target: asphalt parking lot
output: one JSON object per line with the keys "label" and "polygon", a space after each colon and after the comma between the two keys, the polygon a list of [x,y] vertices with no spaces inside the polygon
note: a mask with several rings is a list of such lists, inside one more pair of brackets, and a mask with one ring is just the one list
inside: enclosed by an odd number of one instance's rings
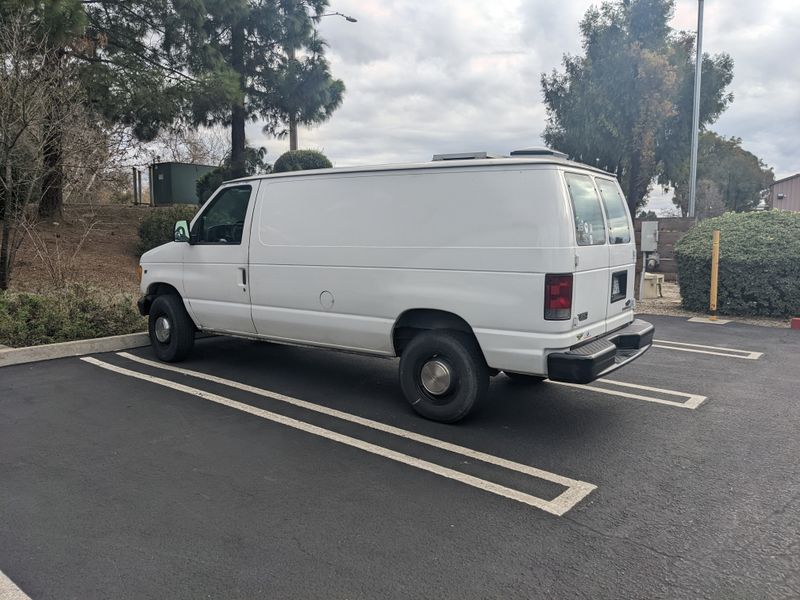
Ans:
{"label": "asphalt parking lot", "polygon": [[171,370],[153,362],[148,349],[0,368],[0,571],[33,598],[800,598],[800,332],[734,324],[697,324],[670,317],[644,317],[656,324],[656,346],[637,361],[588,388],[548,383],[520,387],[501,375],[493,379],[489,402],[477,414],[455,426],[420,420],[405,403],[398,386],[395,361],[226,338],[200,339],[190,360]]}

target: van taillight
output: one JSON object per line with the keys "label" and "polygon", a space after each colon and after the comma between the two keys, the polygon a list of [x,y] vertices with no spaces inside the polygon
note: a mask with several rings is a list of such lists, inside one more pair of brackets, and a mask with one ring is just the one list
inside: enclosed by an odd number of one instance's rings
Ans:
{"label": "van taillight", "polygon": [[559,275],[555,274],[547,274],[545,277],[545,303],[544,318],[547,320],[567,320],[571,318],[573,278],[572,274]]}

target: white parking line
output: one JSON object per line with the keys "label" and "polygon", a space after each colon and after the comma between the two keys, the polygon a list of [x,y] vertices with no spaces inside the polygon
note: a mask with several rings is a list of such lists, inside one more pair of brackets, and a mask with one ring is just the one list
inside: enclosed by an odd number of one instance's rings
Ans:
{"label": "white parking line", "polygon": [[699,353],[752,360],[756,360],[762,357],[764,353],[722,347],[694,344],[664,340],[654,340],[653,347],[688,352]]}
{"label": "white parking line", "polygon": [[207,380],[280,401],[415,441],[561,485],[568,488],[554,500],[547,500],[420,459],[295,419],[274,413],[216,394],[107,363],[91,357],[83,357],[81,360],[120,374],[150,382],[224,405],[284,425],[445,477],[540,509],[557,516],[563,515],[595,489],[595,485],[569,478],[402,429],[251,386],[225,379],[144,359],[125,353],[119,353],[124,357],[143,364]]}
{"label": "white parking line", "polygon": [[598,392],[610,395],[660,404],[687,409],[695,409],[705,401],[707,397],[700,395],[624,382],[607,379],[599,379],[595,381],[606,384],[655,392],[660,394],[686,398],[683,402],[672,401],[660,398],[610,389],[588,384],[576,384],[546,380],[546,383]]}
{"label": "white parking line", "polygon": [[29,596],[24,593],[18,586],[1,571],[0,572],[0,600],[31,600]]}

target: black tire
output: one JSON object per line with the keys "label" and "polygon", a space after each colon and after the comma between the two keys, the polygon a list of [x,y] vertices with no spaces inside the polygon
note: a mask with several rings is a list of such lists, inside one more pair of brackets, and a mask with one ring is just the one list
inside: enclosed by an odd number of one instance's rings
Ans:
{"label": "black tire", "polygon": [[[166,362],[180,362],[188,356],[193,348],[196,328],[186,310],[180,297],[173,294],[158,296],[152,303],[149,313],[149,335],[153,349],[160,360]],[[157,323],[160,318],[166,319],[169,326],[169,335],[167,341],[160,341],[157,335]]]}
{"label": "black tire", "polygon": [[521,385],[535,385],[541,383],[547,379],[546,377],[533,375],[524,374],[509,372],[503,372],[514,384]]}
{"label": "black tire", "polygon": [[[408,343],[401,356],[399,372],[401,387],[406,398],[416,412],[425,418],[446,423],[452,423],[461,420],[477,407],[486,396],[489,383],[489,370],[478,344],[473,337],[461,332],[444,330],[430,330],[418,334]],[[422,378],[422,368],[434,359],[447,367],[450,384],[445,393],[433,394],[426,388]]]}

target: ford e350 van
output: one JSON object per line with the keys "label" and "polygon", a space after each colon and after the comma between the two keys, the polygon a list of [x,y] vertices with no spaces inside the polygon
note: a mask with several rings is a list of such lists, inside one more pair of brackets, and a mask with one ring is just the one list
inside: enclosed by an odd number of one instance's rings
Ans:
{"label": "ford e350 van", "polygon": [[400,385],[409,403],[421,416],[449,423],[463,418],[485,398],[490,377],[502,372],[516,381],[551,380],[586,384],[641,356],[652,345],[653,325],[634,318],[634,268],[636,256],[631,218],[616,177],[544,148],[513,152],[511,157],[491,158],[484,154],[436,155],[431,163],[315,170],[251,177],[224,183],[190,222],[176,223],[175,240],[142,255],[140,312],[149,316],[149,331],[154,351],[164,361],[182,361],[192,350],[196,331],[209,332],[400,358]]}

